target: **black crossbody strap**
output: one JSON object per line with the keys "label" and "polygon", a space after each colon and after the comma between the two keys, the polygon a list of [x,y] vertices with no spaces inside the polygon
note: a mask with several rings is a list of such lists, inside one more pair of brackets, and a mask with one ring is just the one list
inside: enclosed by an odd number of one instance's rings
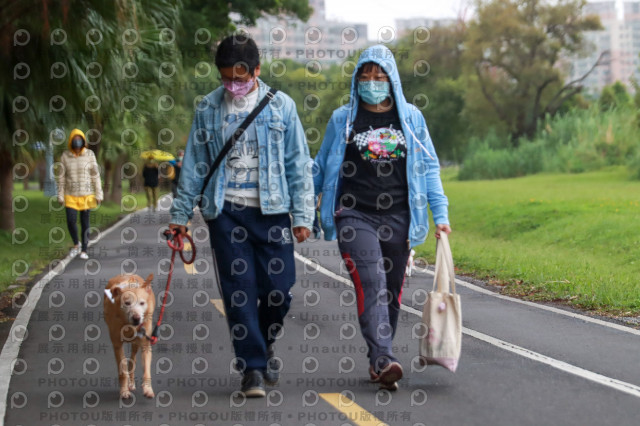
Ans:
{"label": "black crossbody strap", "polygon": [[275,96],[278,90],[279,89],[271,88],[270,89],[259,103],[244,120],[231,136],[227,140],[215,159],[207,175],[204,180],[200,195],[199,206],[201,205],[205,189],[213,175],[235,142],[241,138],[243,134],[257,116]]}

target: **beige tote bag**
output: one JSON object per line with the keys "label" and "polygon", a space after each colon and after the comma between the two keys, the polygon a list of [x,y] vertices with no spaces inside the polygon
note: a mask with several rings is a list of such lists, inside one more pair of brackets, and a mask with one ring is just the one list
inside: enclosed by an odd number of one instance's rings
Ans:
{"label": "beige tote bag", "polygon": [[451,251],[446,233],[442,232],[437,242],[434,284],[433,290],[429,293],[423,309],[422,321],[427,330],[426,336],[420,340],[420,365],[440,365],[455,373],[461,351],[462,326],[460,297],[455,290],[455,276]]}

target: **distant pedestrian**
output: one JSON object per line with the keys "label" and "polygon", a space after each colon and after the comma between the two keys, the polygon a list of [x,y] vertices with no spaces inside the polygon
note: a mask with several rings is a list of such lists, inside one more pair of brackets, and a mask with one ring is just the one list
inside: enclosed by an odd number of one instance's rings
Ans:
{"label": "distant pedestrian", "polygon": [[[296,281],[293,238],[302,243],[309,236],[314,216],[314,199],[309,152],[301,122],[292,99],[280,91],[274,93],[259,77],[260,73],[259,50],[252,38],[237,34],[224,39],[217,48],[215,63],[221,76],[223,86],[206,95],[196,110],[184,157],[177,195],[172,204],[170,228],[184,234],[203,190],[200,212],[209,226],[210,242],[219,275],[219,283],[236,358],[236,368],[242,372],[241,392],[248,397],[266,396],[264,386],[278,383],[281,365],[274,353],[274,343],[289,309],[292,297],[290,290]],[[258,105],[264,107],[240,138],[230,138]],[[231,140],[230,150],[208,181],[204,179],[227,140]]]}
{"label": "distant pedestrian", "polygon": [[322,145],[315,161],[314,180],[316,195],[322,194],[320,209],[320,222],[327,240],[338,239],[338,246],[356,288],[358,318],[368,349],[370,379],[385,389],[396,390],[404,371],[392,351],[392,341],[396,331],[406,267],[411,249],[425,242],[428,229],[428,203],[436,225],[436,238],[443,232],[450,233],[447,198],[443,191],[438,160],[423,117],[419,110],[405,100],[396,64],[391,51],[384,46],[378,45],[367,49],[361,54],[352,79],[350,103],[335,110],[328,124]]}
{"label": "distant pedestrian", "polygon": [[158,195],[159,175],[159,170],[158,165],[153,156],[151,156],[144,162],[143,173],[144,187],[147,201],[147,205],[152,212],[156,211]]}
{"label": "distant pedestrian", "polygon": [[[68,229],[74,245],[70,253],[75,257],[79,252],[82,259],[88,259],[87,249],[89,240],[88,233],[90,222],[90,209],[95,208],[103,199],[103,192],[100,177],[100,171],[94,153],[87,146],[86,138],[83,132],[77,128],[70,132],[68,143],[68,150],[63,153],[60,160],[61,166],[58,178],[58,201],[65,206],[66,217]],[[78,213],[80,213],[81,231],[81,245],[78,239],[77,221]]]}

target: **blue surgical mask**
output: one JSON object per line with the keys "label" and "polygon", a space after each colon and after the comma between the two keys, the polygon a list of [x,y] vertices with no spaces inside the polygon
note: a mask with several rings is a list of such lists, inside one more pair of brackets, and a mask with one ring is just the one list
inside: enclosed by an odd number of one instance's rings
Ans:
{"label": "blue surgical mask", "polygon": [[71,148],[74,149],[80,149],[84,146],[84,142],[82,139],[78,138],[74,138],[71,142]]}
{"label": "blue surgical mask", "polygon": [[376,81],[371,80],[367,81],[358,81],[358,92],[363,101],[367,103],[367,104],[376,105],[384,101],[390,94],[390,82],[382,81]]}

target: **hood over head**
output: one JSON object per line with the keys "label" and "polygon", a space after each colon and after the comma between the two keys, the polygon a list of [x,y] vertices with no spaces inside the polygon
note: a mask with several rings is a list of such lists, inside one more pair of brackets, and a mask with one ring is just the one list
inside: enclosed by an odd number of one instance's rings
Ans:
{"label": "hood over head", "polygon": [[354,72],[352,78],[350,104],[351,114],[350,121],[354,120],[358,106],[360,102],[360,97],[358,93],[357,75],[359,70],[365,63],[372,62],[379,65],[389,77],[391,85],[391,91],[399,114],[401,115],[404,109],[399,106],[406,104],[406,100],[403,93],[399,75],[395,59],[391,50],[385,46],[379,44],[368,48],[362,52],[359,58]]}
{"label": "hood over head", "polygon": [[87,147],[86,137],[84,133],[79,129],[76,128],[71,131],[68,140],[68,149],[72,151],[72,141],[75,136],[81,136],[83,140],[83,145],[82,149]]}

